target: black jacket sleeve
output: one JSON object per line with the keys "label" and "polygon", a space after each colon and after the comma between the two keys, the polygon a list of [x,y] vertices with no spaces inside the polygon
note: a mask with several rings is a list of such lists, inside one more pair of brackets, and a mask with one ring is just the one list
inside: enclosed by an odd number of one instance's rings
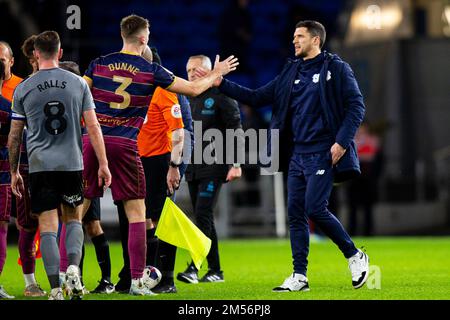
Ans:
{"label": "black jacket sleeve", "polygon": [[278,77],[277,77],[265,85],[255,90],[244,87],[226,79],[223,79],[221,85],[218,87],[220,91],[228,96],[241,102],[249,105],[253,107],[259,107],[271,104],[274,102],[275,96],[275,87]]}

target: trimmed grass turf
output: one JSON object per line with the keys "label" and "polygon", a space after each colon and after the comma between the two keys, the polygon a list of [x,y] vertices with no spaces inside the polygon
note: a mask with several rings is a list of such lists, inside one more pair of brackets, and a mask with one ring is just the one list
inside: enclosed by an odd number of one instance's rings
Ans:
{"label": "trimmed grass turf", "polygon": [[[221,254],[221,261],[226,281],[223,283],[190,285],[175,281],[179,294],[168,294],[145,298],[121,294],[101,295],[85,295],[84,300],[92,299],[105,300],[111,299],[196,300],[244,299],[248,300],[271,299],[281,300],[298,299],[378,300],[393,299],[407,300],[422,299],[450,300],[450,237],[391,237],[389,238],[354,238],[356,246],[365,246],[370,257],[371,265],[377,265],[381,272],[381,289],[370,289],[366,286],[356,291],[352,287],[346,260],[334,244],[329,240],[311,244],[310,250],[308,275],[311,291],[299,293],[272,293],[271,289],[281,283],[291,272],[291,257],[289,241],[272,239],[258,240],[224,240],[219,243]],[[0,278],[0,283],[17,299],[26,299],[23,295],[24,284],[21,269],[16,263],[18,255],[17,246],[9,246],[6,265]],[[84,272],[84,281],[88,289],[94,289],[101,275],[96,261],[94,247],[87,244]],[[112,271],[112,278],[115,283],[122,263],[121,250],[119,243],[111,243]],[[38,259],[36,270],[37,279],[45,290],[50,290],[41,259]],[[183,250],[178,250],[175,273],[183,271],[189,259],[188,253]],[[200,277],[206,272],[206,267],[202,267]]]}

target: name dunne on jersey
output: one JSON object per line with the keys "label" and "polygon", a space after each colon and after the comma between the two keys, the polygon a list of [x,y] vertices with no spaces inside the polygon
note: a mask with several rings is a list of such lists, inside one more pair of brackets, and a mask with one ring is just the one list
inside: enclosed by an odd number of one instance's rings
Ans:
{"label": "name dunne on jersey", "polygon": [[41,92],[50,88],[58,88],[65,89],[66,87],[67,82],[66,81],[54,80],[50,80],[46,81],[42,82],[44,83],[39,84],[36,86],[40,93]]}
{"label": "name dunne on jersey", "polygon": [[107,65],[110,71],[121,70],[127,71],[133,73],[131,74],[135,75],[140,71],[139,68],[127,63],[112,63]]}

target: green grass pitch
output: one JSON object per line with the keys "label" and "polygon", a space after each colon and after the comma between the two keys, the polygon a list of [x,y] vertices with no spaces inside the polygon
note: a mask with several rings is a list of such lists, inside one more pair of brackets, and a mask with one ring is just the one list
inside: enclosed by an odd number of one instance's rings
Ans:
{"label": "green grass pitch", "polygon": [[[133,297],[122,294],[100,295],[88,294],[83,299],[153,299],[195,300],[246,299],[251,300],[268,299],[287,300],[291,299],[308,300],[328,299],[349,300],[422,299],[426,300],[437,299],[450,299],[450,237],[392,237],[388,238],[354,238],[356,246],[365,246],[372,266],[376,266],[369,277],[370,289],[367,285],[358,290],[353,290],[346,260],[331,241],[312,243],[310,249],[308,276],[311,288],[311,292],[272,293],[271,289],[281,283],[292,271],[291,257],[289,241],[285,239],[247,240],[224,240],[220,242],[221,262],[225,277],[225,283],[209,283],[193,285],[184,284],[176,280],[177,294],[164,294],[153,297]],[[0,278],[0,283],[17,299],[26,299],[23,295],[24,284],[21,270],[17,263],[18,252],[16,246],[9,246],[6,265]],[[100,276],[93,245],[87,244],[84,272],[84,281],[88,289],[94,289]],[[111,243],[112,271],[112,278],[115,283],[122,264],[121,249],[119,243]],[[41,259],[38,259],[36,269],[36,277],[45,290],[50,290]],[[184,270],[189,259],[188,253],[182,250],[178,250],[175,273]],[[206,267],[202,267],[200,277],[206,272]]]}

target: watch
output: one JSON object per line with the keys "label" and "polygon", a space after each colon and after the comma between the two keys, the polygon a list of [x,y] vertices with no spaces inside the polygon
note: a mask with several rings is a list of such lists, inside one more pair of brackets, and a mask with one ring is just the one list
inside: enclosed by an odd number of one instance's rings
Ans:
{"label": "watch", "polygon": [[170,161],[170,166],[174,168],[178,168],[181,164],[182,163],[178,164],[174,163],[176,162]]}

